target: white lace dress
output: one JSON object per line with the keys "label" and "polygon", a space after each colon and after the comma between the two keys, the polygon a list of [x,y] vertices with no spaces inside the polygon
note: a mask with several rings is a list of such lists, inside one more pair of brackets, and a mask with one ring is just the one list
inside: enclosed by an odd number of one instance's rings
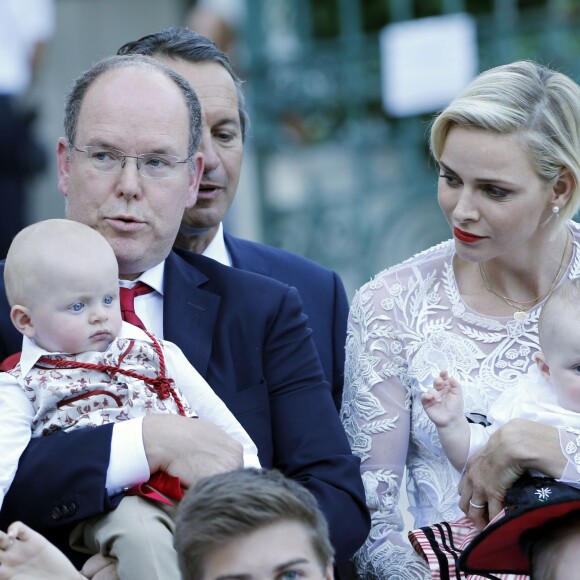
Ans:
{"label": "white lace dress", "polygon": [[[441,369],[446,369],[462,384],[466,414],[486,416],[490,406],[502,392],[515,386],[519,378],[533,362],[532,354],[538,350],[537,323],[541,304],[529,311],[526,321],[519,322],[510,317],[493,318],[481,315],[469,308],[459,294],[452,265],[454,242],[449,240],[431,248],[398,265],[381,272],[355,294],[350,311],[346,347],[345,384],[341,417],[354,453],[361,458],[361,470],[372,521],[370,536],[355,557],[358,572],[363,578],[402,579],[430,578],[428,567],[415,554],[406,538],[402,538],[403,521],[398,505],[404,466],[408,469],[407,491],[415,528],[441,521],[453,521],[462,515],[458,507],[457,476],[441,449],[436,430],[424,412],[420,400],[421,392],[430,387]],[[573,255],[564,277],[580,276],[580,225],[570,222],[573,239]]]}

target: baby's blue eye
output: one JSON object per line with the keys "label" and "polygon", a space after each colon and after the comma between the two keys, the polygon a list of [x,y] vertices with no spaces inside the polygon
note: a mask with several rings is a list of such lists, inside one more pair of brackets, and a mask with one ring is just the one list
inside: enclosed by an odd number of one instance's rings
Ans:
{"label": "baby's blue eye", "polygon": [[80,312],[84,308],[84,304],[79,302],[72,305],[71,308],[74,312]]}
{"label": "baby's blue eye", "polygon": [[103,301],[105,305],[111,305],[113,302],[113,297],[111,296],[106,296]]}
{"label": "baby's blue eye", "polygon": [[289,571],[284,571],[281,576],[284,580],[296,580],[299,578],[300,574],[296,571],[292,570],[287,570]]}

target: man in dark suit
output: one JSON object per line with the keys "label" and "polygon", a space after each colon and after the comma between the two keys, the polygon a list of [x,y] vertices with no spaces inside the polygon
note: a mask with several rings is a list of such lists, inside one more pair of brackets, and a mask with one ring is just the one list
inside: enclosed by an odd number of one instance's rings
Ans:
{"label": "man in dark suit", "polygon": [[[359,460],[352,455],[337,415],[296,290],[271,279],[224,266],[215,261],[185,250],[171,251],[185,209],[194,205],[203,169],[202,155],[196,152],[200,142],[201,110],[195,94],[181,76],[157,61],[137,55],[106,58],[78,78],[67,97],[65,112],[65,136],[58,143],[59,190],[66,196],[66,216],[95,228],[110,242],[118,260],[122,285],[129,286],[139,279],[154,290],[135,300],[135,312],[151,332],[176,343],[237,417],[257,445],[262,466],[275,468],[306,486],[315,495],[328,521],[338,561],[345,561],[364,542],[370,524],[359,472]],[[1,508],[1,526],[19,518],[63,548],[72,524],[115,507],[126,489],[161,469],[180,478],[186,487],[204,476],[241,466],[241,447],[218,428],[201,420],[168,415],[159,415],[33,440],[20,460],[18,472]],[[7,303],[0,304],[0,347],[4,357],[20,349],[20,343],[10,326]],[[160,164],[168,167],[163,179],[157,174]]]}
{"label": "man in dark suit", "polygon": [[331,387],[336,408],[340,408],[344,378],[344,352],[348,304],[343,284],[338,275],[303,257],[265,245],[237,238],[224,231],[222,222],[235,197],[242,165],[243,148],[249,122],[240,80],[233,69],[228,57],[209,39],[185,28],[173,27],[128,43],[119,49],[118,54],[144,54],[160,60],[177,71],[191,84],[201,103],[205,123],[200,151],[204,153],[204,171],[201,181],[196,205],[186,210],[175,245],[213,258],[226,265],[258,273],[297,288],[303,304],[326,377]]}

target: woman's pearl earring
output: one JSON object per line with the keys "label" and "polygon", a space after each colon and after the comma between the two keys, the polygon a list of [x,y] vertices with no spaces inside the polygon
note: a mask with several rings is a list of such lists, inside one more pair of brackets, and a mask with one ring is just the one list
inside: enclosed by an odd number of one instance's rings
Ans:
{"label": "woman's pearl earring", "polygon": [[555,215],[559,214],[560,210],[559,206],[555,205],[552,207],[552,211]]}

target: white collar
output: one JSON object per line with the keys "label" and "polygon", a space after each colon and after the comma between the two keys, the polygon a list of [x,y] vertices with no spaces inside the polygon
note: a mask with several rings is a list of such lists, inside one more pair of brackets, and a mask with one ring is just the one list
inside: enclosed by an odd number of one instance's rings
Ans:
{"label": "white collar", "polygon": [[129,288],[133,287],[138,281],[145,283],[155,290],[161,295],[163,295],[163,285],[165,261],[164,261],[142,273],[137,280],[132,281],[126,280],[120,280],[119,282],[121,287]]}
{"label": "white collar", "polygon": [[226,246],[224,237],[223,224],[224,223],[220,222],[218,230],[215,236],[202,254],[204,256],[213,259],[226,266],[232,266],[232,261]]}
{"label": "white collar", "polygon": [[[66,353],[62,353],[48,352],[40,347],[29,337],[23,335],[22,351],[20,361],[21,370],[23,379],[27,375],[41,357],[47,355],[62,354],[66,356],[71,356]],[[150,341],[150,338],[139,328],[129,323],[123,322],[118,338],[126,338]]]}

